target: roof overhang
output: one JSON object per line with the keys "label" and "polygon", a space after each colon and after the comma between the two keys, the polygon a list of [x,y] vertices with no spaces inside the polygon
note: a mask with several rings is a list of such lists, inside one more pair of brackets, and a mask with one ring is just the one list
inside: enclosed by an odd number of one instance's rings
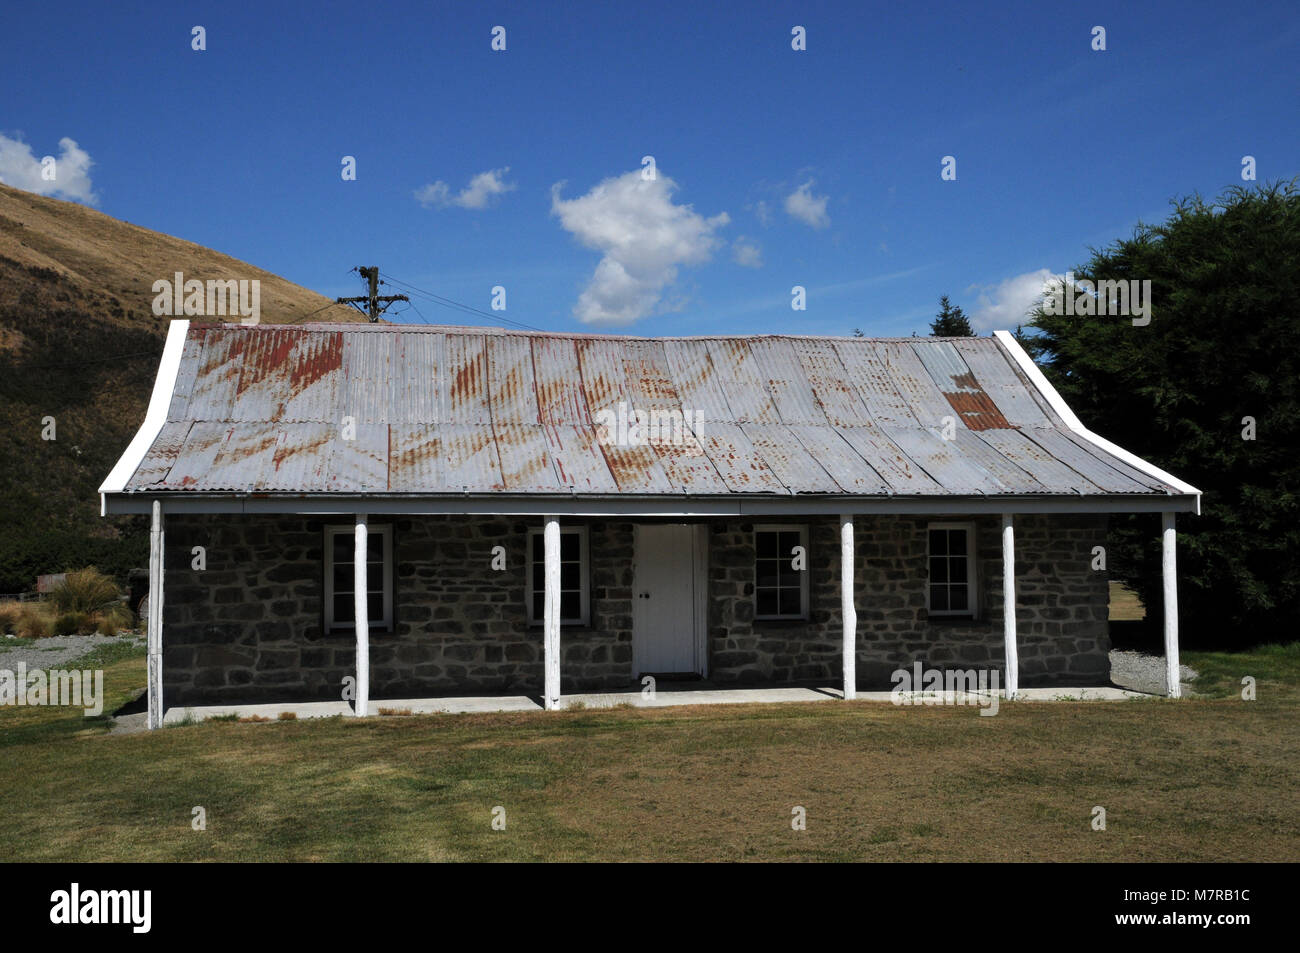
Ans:
{"label": "roof overhang", "polygon": [[419,497],[386,495],[267,495],[174,492],[109,494],[104,499],[109,514],[148,513],[154,500],[160,500],[168,514],[280,514],[338,516],[360,513],[375,515],[470,515],[592,517],[682,517],[804,516],[841,514],[937,514],[1198,512],[1199,495],[1149,495],[1048,497],[1044,496],[943,496],[845,497],[814,495],[770,497],[660,497],[474,494],[439,497]]}

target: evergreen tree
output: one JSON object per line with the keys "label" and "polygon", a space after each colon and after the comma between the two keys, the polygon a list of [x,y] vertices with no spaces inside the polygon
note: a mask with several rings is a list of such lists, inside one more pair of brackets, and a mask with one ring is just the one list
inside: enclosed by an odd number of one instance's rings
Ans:
{"label": "evergreen tree", "polygon": [[943,295],[940,299],[940,310],[935,319],[931,324],[930,335],[943,337],[960,336],[975,336],[968,319],[960,306],[952,306],[947,295]]}
{"label": "evergreen tree", "polygon": [[[1300,449],[1300,300],[1295,289],[1300,271],[1300,192],[1294,179],[1288,184],[1231,189],[1212,202],[1197,196],[1173,201],[1173,213],[1162,225],[1138,225],[1132,237],[1093,252],[1087,264],[1074,270],[1075,280],[1150,281],[1149,317],[1085,315],[1034,313],[1030,352],[1087,427],[1203,490],[1202,514],[1178,517],[1180,624],[1192,643],[1232,648],[1269,640],[1294,641],[1300,628]],[[1113,517],[1108,569],[1135,586],[1154,622],[1161,617],[1161,584],[1158,516]],[[1077,304],[1086,287],[1071,290]]]}

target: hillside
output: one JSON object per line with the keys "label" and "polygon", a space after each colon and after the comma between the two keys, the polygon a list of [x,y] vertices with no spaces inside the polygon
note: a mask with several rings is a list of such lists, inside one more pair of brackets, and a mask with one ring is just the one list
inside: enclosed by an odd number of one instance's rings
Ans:
{"label": "hillside", "polygon": [[[181,271],[187,279],[258,279],[261,283],[261,321],[284,324],[310,316],[313,321],[356,320],[356,313],[318,294],[251,265],[193,243],[123,222],[86,207],[0,186],[0,593],[31,589],[35,575],[93,563],[120,576],[147,560],[147,535],[141,518],[100,518],[97,489],[142,422],[169,318],[152,315],[153,282]],[[54,440],[41,439],[46,417],[54,417]]]}

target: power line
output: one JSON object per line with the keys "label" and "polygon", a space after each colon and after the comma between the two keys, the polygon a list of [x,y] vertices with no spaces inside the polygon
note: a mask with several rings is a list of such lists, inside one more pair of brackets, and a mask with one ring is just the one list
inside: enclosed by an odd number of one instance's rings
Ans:
{"label": "power line", "polygon": [[402,281],[386,273],[381,273],[387,281],[400,286],[413,293],[421,295],[433,302],[449,308],[489,319],[494,322],[503,322],[525,330],[541,331],[541,329],[507,318],[498,313],[490,313],[436,294]]}

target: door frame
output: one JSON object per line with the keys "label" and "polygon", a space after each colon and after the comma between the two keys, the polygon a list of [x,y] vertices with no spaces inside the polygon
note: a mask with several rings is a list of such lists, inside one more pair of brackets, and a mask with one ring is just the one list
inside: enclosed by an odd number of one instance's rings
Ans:
{"label": "door frame", "polygon": [[[633,558],[633,600],[637,591],[637,562],[640,552],[641,530],[643,526],[660,526],[665,525],[684,526],[691,529],[693,565],[691,593],[693,605],[693,665],[691,672],[707,679],[709,672],[708,608],[708,523],[656,523],[634,523]],[[642,673],[636,670],[637,660],[637,647],[636,614],[634,610],[633,617],[633,668],[635,677],[639,679]]]}

